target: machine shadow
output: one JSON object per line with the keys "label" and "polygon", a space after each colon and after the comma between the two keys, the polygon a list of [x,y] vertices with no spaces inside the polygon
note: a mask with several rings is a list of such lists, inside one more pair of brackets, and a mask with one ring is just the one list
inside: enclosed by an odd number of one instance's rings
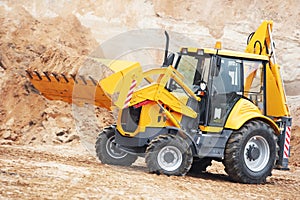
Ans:
{"label": "machine shadow", "polygon": [[[185,176],[187,177],[198,178],[206,180],[210,180],[220,182],[233,182],[228,175],[222,174],[213,173],[209,172],[201,172],[197,173],[193,172],[188,172]],[[125,169],[134,172],[142,172],[150,174],[147,167],[144,165],[137,164],[139,165],[134,164],[134,165],[127,167],[123,166],[121,167]],[[157,175],[169,177],[168,175],[160,174],[155,174]],[[151,173],[154,174],[156,173]]]}
{"label": "machine shadow", "polygon": [[190,177],[199,178],[206,180],[210,180],[220,182],[232,182],[232,181],[229,177],[228,175],[222,174],[217,174],[209,172],[204,172],[194,173],[188,172],[186,176]]}

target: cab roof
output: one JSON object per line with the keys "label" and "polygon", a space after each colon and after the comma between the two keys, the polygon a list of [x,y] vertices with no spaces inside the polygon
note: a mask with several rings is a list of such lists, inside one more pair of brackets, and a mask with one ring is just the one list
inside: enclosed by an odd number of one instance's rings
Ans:
{"label": "cab roof", "polygon": [[[218,55],[233,57],[242,58],[255,59],[260,60],[264,60],[268,61],[269,60],[268,56],[255,54],[241,52],[228,50],[219,49],[218,51]],[[186,48],[182,47],[180,51],[182,53],[185,51],[192,53],[199,53],[200,56],[202,51],[203,52],[206,54],[217,54],[217,49],[203,48],[204,49],[191,47]]]}

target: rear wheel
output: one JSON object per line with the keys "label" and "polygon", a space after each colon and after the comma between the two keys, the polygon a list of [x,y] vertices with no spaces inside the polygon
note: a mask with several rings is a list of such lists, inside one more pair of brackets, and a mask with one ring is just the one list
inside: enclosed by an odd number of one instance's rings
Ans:
{"label": "rear wheel", "polygon": [[161,135],[152,140],[146,151],[146,156],[145,160],[150,172],[159,174],[174,175],[185,175],[189,170],[191,166],[193,158],[191,149],[186,141],[181,138],[182,137],[171,135]]}
{"label": "rear wheel", "polygon": [[267,124],[261,121],[250,121],[243,126],[240,130],[233,132],[227,143],[225,151],[225,156],[224,160],[225,170],[231,178],[235,181],[245,183],[264,183],[269,175],[270,176],[275,163],[277,151],[277,140],[273,129]]}
{"label": "rear wheel", "polygon": [[116,146],[115,140],[115,136],[114,132],[115,130],[115,126],[109,126],[111,127],[106,127],[99,135],[96,142],[96,152],[97,156],[102,163],[105,164],[128,166],[129,166],[136,161],[137,157],[136,155],[132,155],[125,152],[120,149]]}

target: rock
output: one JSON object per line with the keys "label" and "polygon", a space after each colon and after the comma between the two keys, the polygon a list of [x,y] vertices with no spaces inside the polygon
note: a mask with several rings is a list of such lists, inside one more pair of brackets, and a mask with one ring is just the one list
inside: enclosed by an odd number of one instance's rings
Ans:
{"label": "rock", "polygon": [[58,136],[54,139],[56,140],[60,142],[60,143],[64,143],[64,141],[66,141],[67,136],[63,135],[62,136]]}
{"label": "rock", "polygon": [[18,137],[19,136],[15,133],[12,133],[10,136],[10,137],[12,141],[16,141]]}
{"label": "rock", "polygon": [[51,141],[55,144],[61,144],[62,142],[62,141],[58,139],[54,139]]}
{"label": "rock", "polygon": [[9,131],[5,131],[2,136],[4,139],[7,139],[11,137],[11,132]]}
{"label": "rock", "polygon": [[12,145],[13,143],[13,141],[11,140],[0,140],[0,145]]}
{"label": "rock", "polygon": [[77,139],[78,140],[81,138],[76,134],[70,134],[66,140],[63,142],[66,143],[72,142],[72,141]]}
{"label": "rock", "polygon": [[66,132],[62,130],[63,131],[60,131],[54,134],[56,134],[56,136],[61,136],[65,135]]}
{"label": "rock", "polygon": [[14,118],[10,118],[6,123],[7,128],[8,127],[12,127],[14,124],[14,120],[15,122]]}
{"label": "rock", "polygon": [[6,126],[7,125],[4,124],[0,125],[0,131],[3,130],[7,129],[6,128]]}

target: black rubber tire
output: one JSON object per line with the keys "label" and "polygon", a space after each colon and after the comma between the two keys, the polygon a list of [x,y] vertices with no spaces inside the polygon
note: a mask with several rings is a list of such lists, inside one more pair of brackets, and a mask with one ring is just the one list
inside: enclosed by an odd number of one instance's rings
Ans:
{"label": "black rubber tire", "polygon": [[[152,140],[146,150],[146,155],[145,160],[148,168],[151,173],[162,174],[170,175],[181,176],[185,175],[189,170],[193,161],[192,151],[190,147],[186,141],[179,136],[173,135],[160,135]],[[174,169],[167,170],[162,167],[159,163],[159,159],[160,160],[158,156],[164,153],[169,151],[169,149],[174,149],[170,151],[173,152],[177,151],[178,155],[181,159],[181,162],[178,162],[179,166],[175,166]],[[164,159],[166,158],[164,157],[160,157]],[[171,157],[173,156],[174,159],[174,153]],[[165,160],[164,160],[162,161],[169,162]]]}
{"label": "black rubber tire", "polygon": [[[276,159],[278,152],[277,142],[277,138],[275,134],[273,129],[267,124],[261,121],[257,120],[252,121],[248,122],[239,130],[233,132],[228,141],[226,147],[225,152],[225,156],[223,162],[225,170],[231,179],[236,182],[245,183],[256,184],[265,183],[267,177],[271,175],[271,172],[275,164]],[[266,153],[261,153],[263,149],[262,147],[258,153],[254,154],[254,158],[250,152],[251,148],[251,141],[258,141],[262,140],[264,144]],[[261,161],[265,163],[258,167],[255,164],[251,170],[248,166],[256,160]],[[260,149],[253,146],[253,149]],[[268,160],[264,159],[265,156]]]}
{"label": "black rubber tire", "polygon": [[207,168],[208,167],[212,165],[212,159],[210,158],[195,158],[194,157],[193,162],[189,171],[189,173],[193,174],[197,174],[205,172]]}
{"label": "black rubber tire", "polygon": [[128,166],[135,162],[138,157],[138,156],[127,153],[119,149],[115,146],[114,139],[115,135],[114,130],[115,132],[115,126],[111,126],[104,128],[104,129],[98,136],[95,147],[96,147],[96,152],[97,156],[102,163],[105,164],[115,165]]}

